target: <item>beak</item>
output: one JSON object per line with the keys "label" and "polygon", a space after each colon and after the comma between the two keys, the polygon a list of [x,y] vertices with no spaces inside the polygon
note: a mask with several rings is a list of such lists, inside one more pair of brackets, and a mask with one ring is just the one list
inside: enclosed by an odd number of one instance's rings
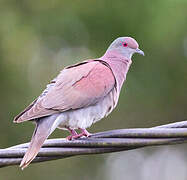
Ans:
{"label": "beak", "polygon": [[144,56],[144,52],[141,50],[137,48],[135,52]]}

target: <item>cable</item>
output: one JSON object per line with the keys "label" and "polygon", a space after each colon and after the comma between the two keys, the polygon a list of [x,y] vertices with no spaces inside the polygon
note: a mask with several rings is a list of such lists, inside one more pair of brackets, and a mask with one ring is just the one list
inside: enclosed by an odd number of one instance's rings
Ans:
{"label": "cable", "polygon": [[[33,163],[59,159],[65,158],[77,155],[94,154],[98,154],[114,152],[123,151],[140,148],[148,146],[169,145],[183,143],[187,142],[187,121],[180,122],[154,127],[152,128],[144,128],[124,129],[112,130],[93,134],[90,138],[82,138],[75,140],[69,141],[65,139],[52,139],[46,140],[40,151],[37,156],[34,160]],[[16,165],[20,163],[22,158],[26,151],[29,143],[26,143],[14,146],[4,149],[0,149],[0,167],[4,167],[12,165]]]}

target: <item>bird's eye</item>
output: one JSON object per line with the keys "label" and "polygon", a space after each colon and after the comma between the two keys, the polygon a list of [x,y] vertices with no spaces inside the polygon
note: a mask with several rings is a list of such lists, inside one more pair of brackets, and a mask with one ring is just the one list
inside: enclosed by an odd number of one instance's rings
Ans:
{"label": "bird's eye", "polygon": [[122,43],[123,47],[127,47],[128,44],[125,42]]}

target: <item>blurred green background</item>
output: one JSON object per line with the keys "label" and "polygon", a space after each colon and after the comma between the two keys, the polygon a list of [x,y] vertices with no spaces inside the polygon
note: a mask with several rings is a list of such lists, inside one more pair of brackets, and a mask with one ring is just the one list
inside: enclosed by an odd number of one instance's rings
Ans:
{"label": "blurred green background", "polygon": [[[1,148],[29,141],[34,127],[32,123],[12,124],[13,117],[17,114],[36,97],[40,94],[50,80],[54,78],[63,67],[89,58],[101,57],[109,45],[114,39],[120,36],[132,36],[137,40],[141,48],[145,53],[145,57],[133,55],[133,63],[127,77],[125,85],[122,90],[118,106],[110,116],[92,126],[88,131],[95,132],[120,128],[149,127],[181,120],[187,118],[187,0],[159,0],[155,1],[145,0],[86,0],[26,0],[0,0],[0,117],[1,121],[0,132],[0,144]],[[10,180],[15,179],[23,180],[40,179],[74,179],[78,180],[123,179],[166,179],[187,179],[187,145],[176,145],[143,149],[104,155],[82,156],[32,165],[23,171],[16,166],[0,169],[0,179]],[[67,132],[56,130],[51,137],[62,137],[67,136]]]}

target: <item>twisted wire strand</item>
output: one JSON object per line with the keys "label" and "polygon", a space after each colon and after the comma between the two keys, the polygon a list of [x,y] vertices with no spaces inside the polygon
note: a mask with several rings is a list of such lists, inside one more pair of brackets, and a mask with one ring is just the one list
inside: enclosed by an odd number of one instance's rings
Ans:
{"label": "twisted wire strand", "polygon": [[[43,162],[51,160],[61,159],[77,155],[99,154],[106,153],[124,151],[150,146],[167,145],[178,144],[187,142],[187,121],[181,121],[183,122],[178,122],[155,127],[151,128],[143,128],[125,129],[111,130],[103,132],[95,133],[91,137],[87,138],[83,138],[75,140],[69,141],[65,139],[52,139],[46,140],[44,144],[38,154],[33,163],[39,162]],[[4,149],[0,149],[0,167],[4,167],[19,164],[28,147],[29,143],[25,143],[23,144],[17,145]]]}

